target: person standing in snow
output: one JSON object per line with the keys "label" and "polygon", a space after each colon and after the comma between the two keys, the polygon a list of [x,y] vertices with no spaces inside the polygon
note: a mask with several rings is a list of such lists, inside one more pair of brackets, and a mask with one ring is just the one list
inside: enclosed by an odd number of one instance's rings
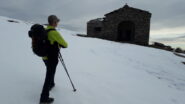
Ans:
{"label": "person standing in snow", "polygon": [[48,39],[50,43],[49,52],[48,51],[48,56],[44,57],[43,56],[43,60],[46,66],[46,75],[45,80],[42,91],[40,99],[40,103],[42,104],[43,103],[52,103],[54,100],[54,98],[49,97],[49,91],[55,86],[55,82],[54,80],[56,69],[58,62],[58,57],[59,51],[61,47],[63,48],[67,48],[68,46],[67,42],[65,41],[58,31],[57,32],[55,28],[58,26],[59,21],[60,21],[57,16],[53,15],[51,15],[48,17],[48,21],[49,25],[46,28],[46,30],[52,30],[48,32]]}

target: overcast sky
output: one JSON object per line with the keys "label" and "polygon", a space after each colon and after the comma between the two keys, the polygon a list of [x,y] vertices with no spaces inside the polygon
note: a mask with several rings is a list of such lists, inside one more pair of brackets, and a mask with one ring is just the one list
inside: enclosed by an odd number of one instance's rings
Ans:
{"label": "overcast sky", "polygon": [[148,11],[152,13],[151,22],[151,34],[154,35],[160,34],[164,35],[169,34],[173,35],[176,34],[185,34],[185,0],[47,0],[49,1],[43,0],[0,0],[0,15],[22,20],[35,22],[40,23],[47,23],[47,19],[48,15],[53,14],[57,15],[61,20],[61,25],[66,28],[72,30],[81,32],[86,32],[86,22],[92,19],[93,19],[105,16],[103,15],[117,9],[118,9],[122,7],[127,3],[129,4],[128,5],[132,7],[137,8]]}

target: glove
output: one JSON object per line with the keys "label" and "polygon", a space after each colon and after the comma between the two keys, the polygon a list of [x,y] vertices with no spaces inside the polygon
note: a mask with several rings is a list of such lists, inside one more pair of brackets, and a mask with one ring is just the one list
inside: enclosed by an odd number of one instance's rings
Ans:
{"label": "glove", "polygon": [[60,49],[62,47],[63,48],[67,48],[65,47],[64,46],[59,44]]}

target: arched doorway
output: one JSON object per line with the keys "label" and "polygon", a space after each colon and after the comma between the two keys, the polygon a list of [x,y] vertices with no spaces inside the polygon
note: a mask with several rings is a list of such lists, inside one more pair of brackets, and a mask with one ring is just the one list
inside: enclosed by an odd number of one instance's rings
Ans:
{"label": "arched doorway", "polygon": [[118,25],[117,42],[118,41],[126,42],[130,42],[134,41],[135,30],[135,26],[133,22],[129,21],[124,21],[122,22]]}

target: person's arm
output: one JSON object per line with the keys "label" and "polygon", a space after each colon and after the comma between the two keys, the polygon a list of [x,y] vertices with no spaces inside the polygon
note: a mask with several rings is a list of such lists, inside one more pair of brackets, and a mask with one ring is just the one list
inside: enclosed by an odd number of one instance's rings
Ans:
{"label": "person's arm", "polygon": [[59,32],[55,31],[51,31],[53,32],[52,35],[53,33],[53,38],[59,45],[60,46],[63,48],[67,48],[68,46],[67,42],[66,42],[62,36],[61,36]]}

